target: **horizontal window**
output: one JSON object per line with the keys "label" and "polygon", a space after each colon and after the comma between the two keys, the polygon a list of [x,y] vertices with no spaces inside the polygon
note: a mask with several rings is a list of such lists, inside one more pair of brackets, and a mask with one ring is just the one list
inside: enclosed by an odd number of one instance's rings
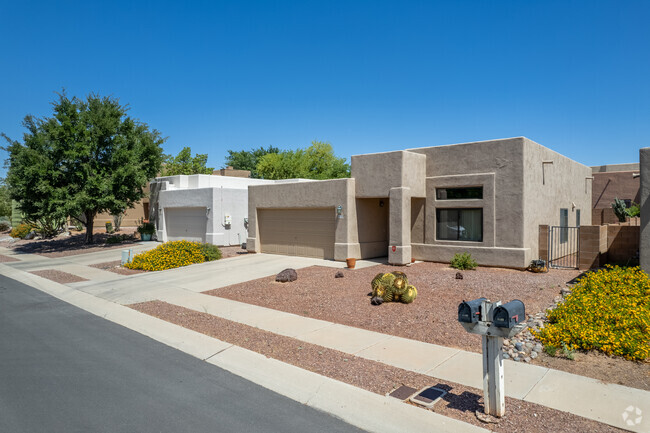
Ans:
{"label": "horizontal window", "polygon": [[483,226],[483,208],[472,209],[436,209],[436,240],[470,241],[482,242]]}
{"label": "horizontal window", "polygon": [[483,199],[483,186],[477,187],[448,188],[436,188],[436,196],[437,200],[445,200],[468,199]]}

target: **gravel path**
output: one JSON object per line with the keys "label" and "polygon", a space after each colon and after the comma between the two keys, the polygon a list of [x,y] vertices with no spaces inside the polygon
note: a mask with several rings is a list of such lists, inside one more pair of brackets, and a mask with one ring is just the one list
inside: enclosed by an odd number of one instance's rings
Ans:
{"label": "gravel path", "polygon": [[80,277],[76,275],[61,271],[52,269],[47,269],[45,270],[31,271],[30,273],[34,274],[61,284],[73,283],[77,282],[88,281],[88,279]]}
{"label": "gravel path", "polygon": [[131,308],[224,341],[325,376],[383,395],[404,384],[417,389],[427,386],[435,386],[447,390],[448,394],[435,405],[435,412],[498,432],[508,433],[515,432],[536,433],[562,431],[585,432],[618,432],[623,431],[613,427],[564,412],[516,399],[506,398],[506,415],[496,424],[485,425],[476,418],[475,410],[482,411],[482,390],[469,387],[450,382],[444,382],[430,377],[383,364],[279,335],[203,313],[159,301],[131,304]]}

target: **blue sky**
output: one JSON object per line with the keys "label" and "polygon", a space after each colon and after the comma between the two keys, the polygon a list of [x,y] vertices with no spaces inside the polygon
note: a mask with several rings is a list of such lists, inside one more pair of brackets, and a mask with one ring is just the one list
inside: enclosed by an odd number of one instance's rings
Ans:
{"label": "blue sky", "polygon": [[26,114],[49,116],[56,91],[66,88],[68,95],[111,94],[131,106],[130,114],[166,135],[165,152],[173,154],[190,145],[194,153],[209,153],[209,166],[222,167],[228,149],[239,150],[271,145],[286,149],[305,147],[313,140],[329,141],[340,156],[499,138],[525,136],[586,165],[638,162],[638,148],[650,146],[650,1],[366,1],[170,2],[161,1],[1,2],[0,130],[16,140],[22,137],[21,121]]}

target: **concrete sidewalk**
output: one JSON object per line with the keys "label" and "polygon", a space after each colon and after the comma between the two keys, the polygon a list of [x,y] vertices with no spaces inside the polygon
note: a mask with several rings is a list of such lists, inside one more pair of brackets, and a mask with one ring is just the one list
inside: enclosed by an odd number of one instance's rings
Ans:
{"label": "concrete sidewalk", "polygon": [[[444,380],[482,389],[483,384],[481,355],[460,350],[378,333],[206,295],[198,292],[272,275],[287,267],[300,268],[314,265],[344,267],[343,263],[315,259],[259,254],[254,254],[155,273],[140,274],[126,277],[119,276],[109,281],[92,281],[69,284],[66,292],[71,299],[90,295],[100,303],[107,301],[123,304],[159,299],[174,304],[304,341]],[[613,384],[534,365],[505,361],[506,395],[571,413],[631,431],[650,432],[650,392]],[[638,424],[630,425],[624,415],[630,407],[641,410],[645,415]],[[1,270],[11,269],[15,275],[21,275],[14,262],[0,265]],[[377,262],[361,261],[358,266],[373,266]],[[28,280],[39,281],[33,274]]]}

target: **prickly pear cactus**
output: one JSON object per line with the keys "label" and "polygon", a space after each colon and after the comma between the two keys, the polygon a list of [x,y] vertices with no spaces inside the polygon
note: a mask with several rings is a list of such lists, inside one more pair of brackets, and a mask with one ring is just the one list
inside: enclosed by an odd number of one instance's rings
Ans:
{"label": "prickly pear cactus", "polygon": [[407,277],[403,272],[396,271],[391,273],[381,273],[376,275],[371,282],[372,290],[372,298],[378,297],[382,298],[384,302],[396,302],[411,303],[417,296],[417,291],[414,286],[409,285]]}

